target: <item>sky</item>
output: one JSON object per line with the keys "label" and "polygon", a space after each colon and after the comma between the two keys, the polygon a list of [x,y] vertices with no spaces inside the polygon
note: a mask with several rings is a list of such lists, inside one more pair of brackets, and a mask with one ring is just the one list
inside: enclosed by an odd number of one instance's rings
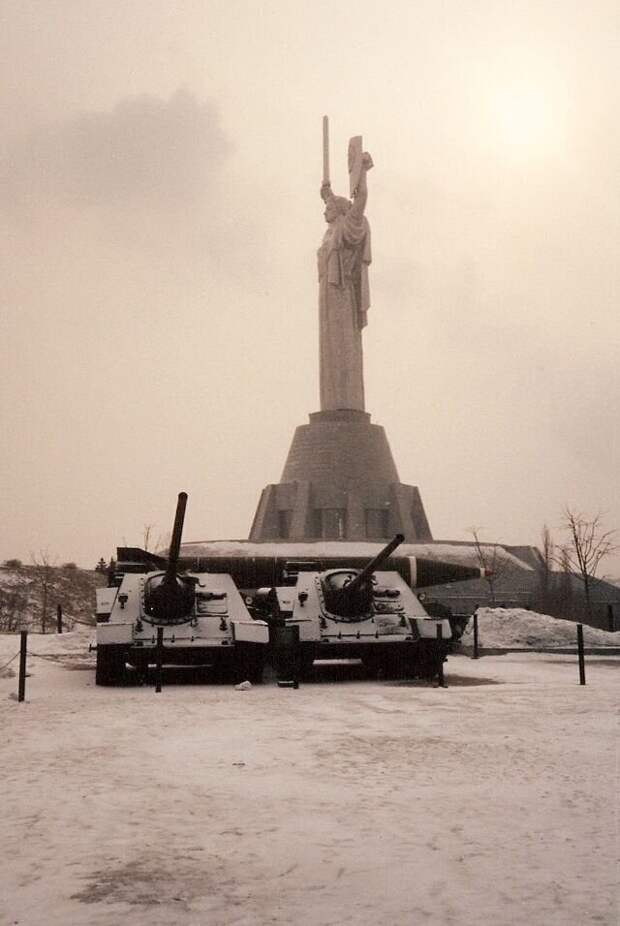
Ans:
{"label": "sky", "polygon": [[[91,566],[122,543],[141,545],[148,524],[151,546],[171,531],[177,492],[189,492],[185,540],[247,537],[262,487],[279,480],[295,428],[319,407],[316,251],[324,230],[321,184],[321,116],[330,117],[332,181],[336,193],[348,191],[346,155],[349,136],[360,134],[373,158],[367,212],[373,238],[369,324],[364,333],[366,402],[373,421],[385,427],[402,482],[419,486],[435,539],[469,539],[472,526],[488,541],[538,544],[544,523],[560,538],[564,507],[602,516],[608,528],[620,527],[618,407],[620,329],[618,322],[620,15],[616,2],[421,2],[359,3],[124,0],[1,0],[0,5],[0,204],[3,234],[0,333],[1,492],[0,558],[41,556]],[[618,559],[606,568],[620,576]]]}

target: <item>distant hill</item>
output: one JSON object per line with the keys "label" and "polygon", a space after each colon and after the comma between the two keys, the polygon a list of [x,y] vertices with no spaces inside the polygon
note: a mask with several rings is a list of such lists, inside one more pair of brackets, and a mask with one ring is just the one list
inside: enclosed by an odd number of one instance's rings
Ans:
{"label": "distant hill", "polygon": [[95,624],[95,588],[106,584],[106,576],[95,571],[81,569],[72,565],[58,567],[46,565],[18,565],[8,560],[10,565],[0,566],[0,631],[8,632],[26,629],[51,632],[56,632],[57,604],[61,605],[63,616],[63,625],[70,630],[75,623]]}

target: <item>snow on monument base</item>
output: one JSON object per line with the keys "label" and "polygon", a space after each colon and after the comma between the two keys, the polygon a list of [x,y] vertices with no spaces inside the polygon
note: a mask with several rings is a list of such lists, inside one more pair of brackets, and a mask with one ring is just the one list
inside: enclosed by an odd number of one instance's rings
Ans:
{"label": "snow on monument base", "polygon": [[311,413],[308,424],[297,427],[280,482],[263,488],[249,537],[250,541],[327,539],[334,540],[383,540],[400,531],[408,542],[427,542],[433,539],[418,488],[401,483],[383,427],[371,423],[369,414],[363,411],[344,409]]}

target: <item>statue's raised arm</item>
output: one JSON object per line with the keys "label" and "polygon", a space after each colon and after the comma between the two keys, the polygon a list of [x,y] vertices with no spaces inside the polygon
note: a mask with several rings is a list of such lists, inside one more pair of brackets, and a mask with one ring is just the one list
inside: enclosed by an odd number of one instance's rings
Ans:
{"label": "statue's raised arm", "polygon": [[327,204],[328,200],[332,198],[334,194],[331,188],[331,184],[329,180],[327,181],[324,180],[321,186],[320,193],[322,200]]}
{"label": "statue's raised arm", "polygon": [[[367,172],[374,166],[372,158],[368,152],[360,153],[359,164],[356,171],[355,184],[352,192],[353,202],[349,204],[352,212],[356,217],[361,217],[364,213],[366,205],[368,192],[367,185]],[[344,200],[344,197],[336,197],[332,189],[329,177],[324,174],[324,178],[320,190],[320,196],[326,205],[331,200]]]}
{"label": "statue's raised arm", "polygon": [[353,197],[353,202],[351,208],[351,214],[357,218],[361,218],[364,213],[367,201],[368,192],[367,185],[367,173],[373,166],[372,158],[368,152],[361,153],[361,161],[352,193]]}

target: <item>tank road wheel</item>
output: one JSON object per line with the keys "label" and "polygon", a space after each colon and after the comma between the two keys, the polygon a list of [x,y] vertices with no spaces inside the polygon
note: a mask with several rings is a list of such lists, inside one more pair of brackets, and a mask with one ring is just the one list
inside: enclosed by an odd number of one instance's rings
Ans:
{"label": "tank road wheel", "polygon": [[96,652],[96,685],[105,686],[113,686],[123,684],[126,680],[126,653],[124,647],[120,647],[111,645],[98,645]]}

